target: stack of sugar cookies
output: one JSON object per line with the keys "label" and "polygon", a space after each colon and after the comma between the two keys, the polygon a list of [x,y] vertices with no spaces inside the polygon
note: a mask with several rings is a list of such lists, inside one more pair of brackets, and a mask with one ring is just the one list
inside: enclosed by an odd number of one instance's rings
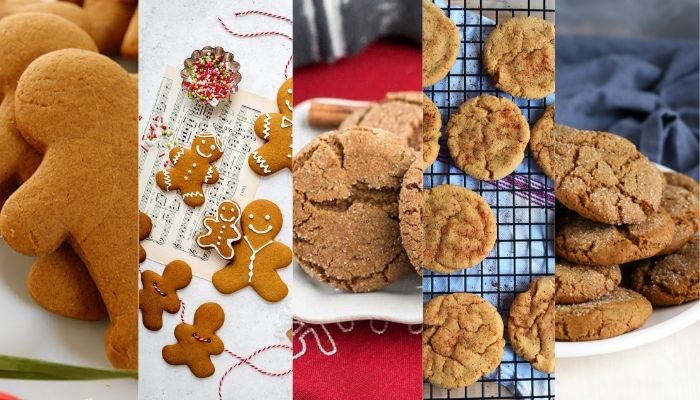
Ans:
{"label": "stack of sugar cookies", "polygon": [[138,254],[137,241],[136,172],[137,90],[136,79],[113,60],[97,53],[98,47],[91,36],[93,21],[84,9],[69,3],[19,2],[1,1],[0,6],[0,97],[0,195],[0,233],[8,246],[20,253],[37,257],[29,274],[28,291],[38,304],[52,313],[71,318],[89,321],[110,318],[105,340],[105,351],[108,359],[116,368],[137,369],[137,283],[135,277]]}
{"label": "stack of sugar cookies", "polygon": [[698,230],[700,226],[699,187],[693,179],[678,173],[663,173],[636,149],[631,142],[612,133],[580,130],[554,123],[554,109],[551,108],[534,127],[531,148],[534,157],[555,182],[556,196],[561,205],[556,211],[555,249],[558,259],[556,263],[556,339],[568,341],[596,340],[616,336],[641,327],[651,314],[653,306],[667,306],[685,303],[700,297],[698,282]]}

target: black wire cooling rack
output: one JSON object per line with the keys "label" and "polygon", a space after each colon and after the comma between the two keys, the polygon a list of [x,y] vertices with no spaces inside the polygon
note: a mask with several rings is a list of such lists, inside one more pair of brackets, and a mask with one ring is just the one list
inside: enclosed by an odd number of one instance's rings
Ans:
{"label": "black wire cooling rack", "polygon": [[[554,22],[554,0],[453,0],[443,10],[456,23],[462,38],[460,54],[449,75],[434,86],[424,90],[440,110],[443,121],[443,133],[440,143],[441,148],[438,161],[424,173],[424,187],[428,188],[442,184],[452,184],[464,186],[482,195],[497,216],[498,236],[494,249],[480,265],[449,275],[435,273],[425,270],[423,281],[424,302],[435,296],[456,292],[469,292],[480,295],[495,305],[506,322],[511,302],[516,294],[527,289],[530,282],[540,276],[554,274],[553,238],[554,226],[554,193],[552,184],[527,152],[524,160],[514,173],[496,182],[478,181],[466,175],[454,165],[447,148],[445,129],[450,116],[464,101],[484,93],[511,99],[518,105],[531,124],[535,122],[549,103],[547,99],[539,100],[518,99],[495,89],[490,78],[482,68],[481,52],[484,40],[498,23],[518,15],[531,15]],[[498,370],[466,388],[448,391],[424,382],[423,399],[554,399],[554,375],[542,373],[531,368],[529,363],[513,353],[508,343]]]}

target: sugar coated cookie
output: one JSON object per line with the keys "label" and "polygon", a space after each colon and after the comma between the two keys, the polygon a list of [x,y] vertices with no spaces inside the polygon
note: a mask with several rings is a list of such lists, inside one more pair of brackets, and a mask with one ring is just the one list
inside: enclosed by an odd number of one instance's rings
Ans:
{"label": "sugar coated cookie", "polygon": [[554,166],[556,137],[555,132],[555,107],[552,105],[547,108],[531,129],[531,134],[529,144],[530,152],[537,163],[549,178],[556,181],[556,171]]}
{"label": "sugar coated cookie", "polygon": [[555,271],[556,282],[555,301],[558,304],[576,304],[594,300],[611,291],[620,284],[622,278],[620,269],[618,265],[600,266],[590,266],[570,263],[562,259],[556,260]]}
{"label": "sugar coated cookie", "polygon": [[553,92],[555,87],[555,30],[553,25],[548,21],[532,16],[518,16],[499,24],[491,33],[487,39],[483,51],[483,60],[486,71],[493,79],[498,88],[516,97],[522,97],[531,99],[542,98]]}
{"label": "sugar coated cookie", "polygon": [[510,100],[489,95],[483,95],[471,99],[464,103],[451,115],[447,125],[448,145],[452,157],[459,168],[476,179],[487,180],[495,180],[500,179],[513,172],[524,158],[524,152],[530,137],[529,125],[518,107]]}
{"label": "sugar coated cookie", "polygon": [[291,169],[292,165],[293,95],[292,78],[288,78],[280,87],[277,96],[278,113],[266,113],[257,118],[254,125],[254,130],[257,136],[266,141],[264,145],[250,154],[248,158],[248,164],[255,173],[263,176],[270,175],[285,168]]}
{"label": "sugar coated cookie", "polygon": [[460,41],[460,34],[454,22],[444,14],[443,10],[428,0],[423,0],[422,6],[423,20],[422,29],[423,69],[422,73],[423,77],[423,87],[431,86],[444,78],[448,73],[454,64],[459,53]]}
{"label": "sugar coated cookie", "polygon": [[423,368],[423,377],[431,383],[447,389],[465,387],[475,382],[483,376],[497,368],[501,360],[505,343],[503,336],[503,322],[495,307],[480,297],[469,293],[455,293],[432,298],[424,307],[422,348]]}
{"label": "sugar coated cookie", "polygon": [[195,312],[193,324],[181,323],[175,329],[176,344],[166,345],[162,350],[162,355],[165,361],[172,365],[187,365],[192,373],[199,378],[204,378],[214,374],[215,368],[210,356],[221,354],[224,350],[224,343],[215,333],[223,326],[225,315],[223,309],[217,303],[203,303]]}
{"label": "sugar coated cookie", "polygon": [[391,133],[381,130],[362,127],[352,127],[323,134],[313,140],[295,156],[293,174],[294,185],[293,202],[294,206],[293,219],[294,251],[301,268],[313,278],[337,288],[355,292],[365,292],[375,290],[387,285],[413,269],[401,242],[399,222],[399,195],[403,177],[416,156],[414,151],[394,140]]}
{"label": "sugar coated cookie", "polygon": [[700,197],[700,184],[692,178],[686,175],[676,172],[665,172],[664,177],[668,185],[677,186],[681,187],[693,193],[696,197]]}
{"label": "sugar coated cookie", "polygon": [[206,249],[210,248],[215,249],[220,256],[226,259],[230,259],[235,256],[233,243],[241,239],[241,235],[238,226],[241,216],[241,211],[239,206],[235,201],[225,200],[219,204],[216,217],[207,217],[203,221],[206,232],[201,233],[197,238],[198,245]]}
{"label": "sugar coated cookie", "polygon": [[165,268],[162,276],[153,271],[148,270],[141,272],[142,289],[139,290],[139,308],[141,311],[143,324],[147,329],[156,331],[161,329],[162,325],[162,317],[163,311],[173,314],[179,311],[181,304],[177,291],[188,286],[192,277],[192,271],[188,264],[180,260],[176,260],[169,263]]}
{"label": "sugar coated cookie", "polygon": [[486,201],[476,193],[468,189],[453,185],[440,185],[424,192],[423,201],[423,224],[425,247],[423,258],[423,266],[433,271],[441,273],[452,273],[467,268],[475,266],[485,258],[494,246],[496,239],[496,220],[490,207]]}
{"label": "sugar coated cookie", "polygon": [[156,173],[156,182],[159,187],[166,191],[179,190],[186,205],[194,207],[204,204],[205,200],[203,184],[213,184],[219,181],[219,172],[211,163],[217,161],[223,154],[222,142],[215,134],[208,132],[201,132],[194,137],[189,149],[179,146],[170,149],[169,157],[172,164],[171,168]]}
{"label": "sugar coated cookie", "polygon": [[419,156],[414,161],[404,175],[399,196],[399,224],[402,244],[411,262],[417,273],[422,275],[422,259],[425,246],[424,243],[422,219],[423,187],[423,174],[422,161]]}
{"label": "sugar coated cookie", "polygon": [[437,159],[440,148],[439,141],[441,134],[442,121],[440,112],[433,102],[425,94],[423,97],[423,130],[422,134],[423,156],[424,169],[426,169]]}
{"label": "sugar coated cookie", "polygon": [[674,234],[671,243],[659,254],[671,254],[683,247],[687,242],[691,240],[700,227],[700,199],[683,187],[667,184],[662,195],[660,206],[669,213],[675,224]]}
{"label": "sugar coated cookie", "polygon": [[555,308],[554,304],[555,284],[554,276],[539,278],[531,283],[527,291],[519,293],[514,299],[510,309],[508,320],[508,334],[511,345],[516,353],[531,363],[534,368],[546,373],[554,372],[555,361],[554,348],[555,337],[554,328]]}

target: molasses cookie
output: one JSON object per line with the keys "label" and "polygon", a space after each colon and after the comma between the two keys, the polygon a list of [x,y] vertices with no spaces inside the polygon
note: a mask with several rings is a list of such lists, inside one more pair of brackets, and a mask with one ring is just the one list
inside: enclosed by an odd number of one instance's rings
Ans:
{"label": "molasses cookie", "polygon": [[651,316],[652,307],[648,300],[641,295],[631,290],[618,287],[596,300],[580,304],[566,305],[557,304],[555,321],[556,339],[564,341],[584,341],[604,339],[620,335],[638,328]]}
{"label": "molasses cookie", "polygon": [[382,129],[392,133],[401,141],[418,151],[422,151],[422,117],[423,97],[421,92],[394,92],[387,94],[386,98],[366,108],[355,111],[342,122],[339,129],[357,126]]}
{"label": "molasses cookie", "polygon": [[686,175],[676,172],[665,172],[664,177],[668,185],[677,186],[681,187],[693,193],[696,197],[700,197],[700,186],[697,181],[690,177]]}
{"label": "molasses cookie", "polygon": [[518,107],[510,100],[489,95],[483,95],[471,99],[460,106],[456,112],[451,115],[447,127],[449,151],[457,166],[472,177],[483,180],[495,180],[500,179],[513,172],[524,157],[524,152],[530,137],[529,125]]}
{"label": "molasses cookie", "polygon": [[631,284],[632,288],[646,297],[655,306],[666,306],[682,304],[700,298],[699,278],[700,242],[700,236],[695,237],[676,253],[642,261],[637,265],[632,275]]}
{"label": "molasses cookie", "polygon": [[423,136],[422,140],[424,169],[427,169],[437,158],[440,150],[439,141],[441,134],[442,121],[440,112],[433,102],[425,94],[423,97]]}
{"label": "molasses cookie", "polygon": [[665,183],[663,174],[637,150],[634,144],[619,136],[604,132],[580,130],[564,126],[557,126],[555,168],[557,175],[555,190],[557,199],[569,209],[588,219],[609,224],[630,224],[643,222],[658,209]]}
{"label": "molasses cookie", "polygon": [[553,105],[548,107],[532,128],[530,137],[529,146],[532,156],[547,176],[556,181],[554,164],[555,154],[555,120],[554,116],[555,112],[555,107]]}
{"label": "molasses cookie", "polygon": [[691,240],[693,236],[700,226],[700,201],[694,194],[682,187],[667,184],[662,196],[661,207],[668,212],[675,224],[675,231],[671,243],[659,254],[669,254],[678,250]]}
{"label": "molasses cookie", "polygon": [[561,212],[557,217],[555,240],[555,249],[557,255],[573,263],[588,265],[610,265],[621,264],[654,256],[664,249],[672,240],[675,228],[672,219],[665,210],[660,209],[645,221],[639,224],[619,225],[610,225],[588,220],[571,212]]}
{"label": "molasses cookie", "polygon": [[550,373],[554,371],[555,360],[554,355],[554,332],[555,304],[554,300],[555,290],[555,281],[553,276],[546,276],[532,282],[527,291],[517,294],[511,306],[508,321],[508,334],[511,345],[516,353],[531,363],[534,368],[546,373]]}
{"label": "molasses cookie", "polygon": [[402,243],[411,263],[419,275],[422,275],[422,260],[424,248],[423,228],[421,216],[423,197],[423,176],[422,161],[419,156],[411,165],[404,175],[399,196],[399,224]]}
{"label": "molasses cookie", "polygon": [[423,377],[433,384],[449,389],[468,386],[496,368],[500,363],[505,343],[503,336],[503,322],[495,307],[477,295],[466,293],[455,293],[432,298],[424,307],[423,337],[422,341]]}
{"label": "molasses cookie", "polygon": [[555,270],[556,283],[555,300],[556,304],[576,304],[594,300],[611,291],[619,285],[622,279],[620,267],[616,265],[602,266],[592,266],[573,264],[561,259],[556,261]]}
{"label": "molasses cookie", "polygon": [[422,48],[423,54],[423,87],[427,87],[433,85],[444,78],[448,73],[454,64],[459,53],[460,39],[460,34],[454,22],[444,14],[442,10],[430,1],[423,0],[422,11],[423,9],[423,21],[422,30],[423,44]]}
{"label": "molasses cookie", "polygon": [[542,98],[553,92],[555,85],[555,30],[553,25],[545,20],[529,16],[518,16],[498,25],[490,34],[483,50],[483,59],[486,70],[493,79],[498,88],[516,97],[523,97],[531,99]]}
{"label": "molasses cookie", "polygon": [[495,245],[497,225],[492,210],[486,201],[476,193],[468,189],[452,185],[440,185],[424,192],[423,199],[423,226],[425,245],[425,250],[423,256],[423,266],[433,271],[441,273],[451,273],[474,266],[483,260]]}
{"label": "molasses cookie", "polygon": [[413,269],[402,245],[399,224],[399,195],[404,175],[416,156],[413,150],[396,142],[391,133],[382,130],[360,127],[353,127],[323,134],[311,141],[294,159],[293,168],[294,189],[293,196],[293,236],[294,252],[301,268],[313,278],[340,289],[361,292],[376,290],[392,282]]}

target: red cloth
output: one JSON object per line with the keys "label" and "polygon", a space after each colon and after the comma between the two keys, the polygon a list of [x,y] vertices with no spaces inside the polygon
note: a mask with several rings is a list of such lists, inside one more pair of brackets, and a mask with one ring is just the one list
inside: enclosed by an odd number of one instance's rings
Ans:
{"label": "red cloth", "polygon": [[[293,387],[294,399],[307,400],[334,400],[393,399],[410,400],[422,398],[422,370],[421,335],[409,332],[420,327],[389,323],[381,335],[371,330],[369,321],[361,321],[353,323],[353,329],[347,330],[351,323],[342,323],[345,331],[336,324],[316,325],[295,325],[294,354],[299,354],[305,345],[304,354],[294,360],[293,371]],[[315,65],[294,71],[294,104],[316,97],[330,97],[365,100],[382,99],[388,91],[410,90],[422,91],[422,55],[420,47],[404,41],[384,40],[371,45],[359,54],[331,65]],[[380,333],[385,326],[385,322],[375,321],[373,325]]]}

